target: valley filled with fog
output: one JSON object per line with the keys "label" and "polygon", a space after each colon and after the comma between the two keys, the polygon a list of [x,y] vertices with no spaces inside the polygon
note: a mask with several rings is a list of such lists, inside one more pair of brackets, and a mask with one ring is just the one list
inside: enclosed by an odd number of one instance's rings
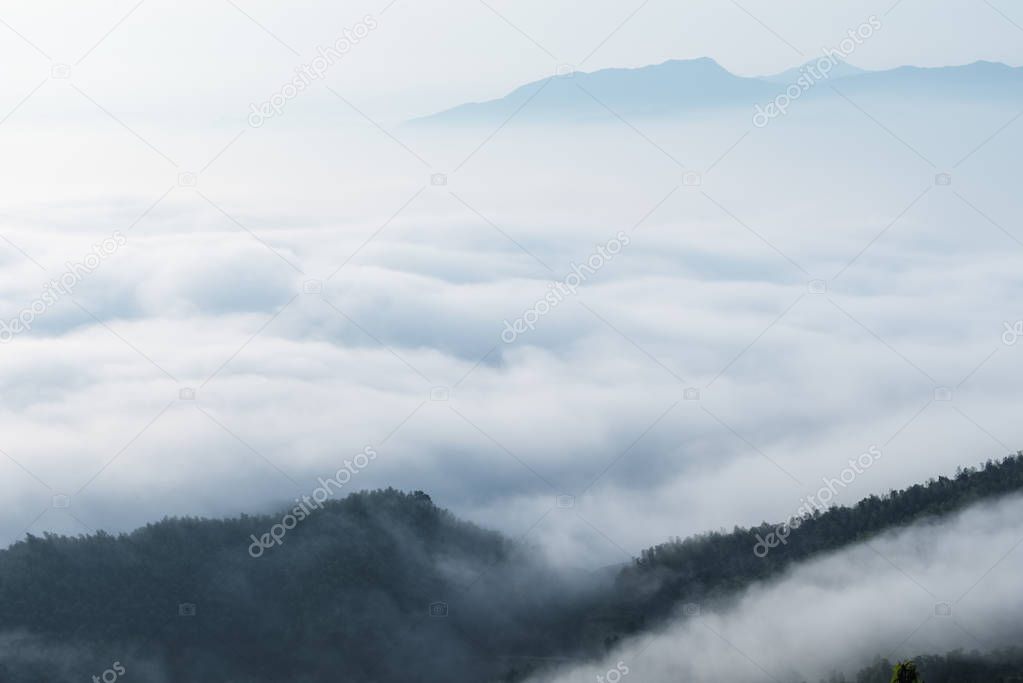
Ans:
{"label": "valley filled with fog", "polygon": [[[8,248],[3,261],[5,321],[38,297],[43,285],[117,230],[125,242],[6,346],[4,422],[7,428],[5,539],[45,530],[127,529],[165,514],[220,515],[280,507],[369,444],[381,454],[352,487],[420,487],[461,515],[540,543],[561,563],[592,567],[617,562],[667,536],[783,518],[873,444],[884,458],[840,490],[839,503],[1010,453],[1020,436],[1009,397],[1021,358],[1005,328],[1019,318],[1014,153],[1023,134],[1011,127],[984,143],[1012,114],[1000,103],[901,102],[876,97],[855,107],[840,97],[797,100],[788,115],[757,129],[746,110],[729,109],[704,117],[623,123],[595,105],[592,119],[574,126],[393,126],[394,140],[351,112],[335,127],[303,119],[303,99],[283,118],[243,132],[189,187],[175,176],[209,161],[239,130],[217,130],[203,156],[176,169],[113,123],[102,128],[120,190],[115,198],[90,185],[91,163],[33,127],[12,119],[12,130],[46,139],[48,174],[58,170],[74,199],[40,209],[44,162],[3,180],[23,202],[5,210],[3,234],[27,255]],[[504,332],[565,279],[577,285],[520,335]],[[621,232],[630,243],[576,280],[569,275]],[[52,496],[69,495],[69,508],[51,508]]]}
{"label": "valley filled with fog", "polygon": [[914,681],[913,658],[929,683],[1006,682],[1023,671],[1018,592],[1023,434],[1017,400],[1023,357],[1019,154],[1023,147],[1023,73],[1016,8],[972,0],[803,3],[697,0],[683,5],[476,0],[436,3],[126,2],[111,0],[86,9],[45,2],[0,8],[0,282],[0,679],[16,681],[115,680],[437,680],[560,683],[577,680],[843,682]]}

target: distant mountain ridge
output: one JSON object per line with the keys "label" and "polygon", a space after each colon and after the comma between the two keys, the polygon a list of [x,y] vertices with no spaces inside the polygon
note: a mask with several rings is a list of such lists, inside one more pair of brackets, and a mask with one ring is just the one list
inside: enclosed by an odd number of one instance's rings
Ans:
{"label": "distant mountain ridge", "polygon": [[[772,74],[758,77],[761,80],[773,83],[787,85],[794,82],[801,76],[808,73],[812,75],[821,72],[820,65],[820,60],[811,60],[801,65],[776,74]],[[827,71],[825,78],[828,82],[848,77],[866,74],[871,72],[854,66],[838,59]]]}
{"label": "distant mountain ridge", "polygon": [[826,77],[819,78],[815,60],[777,74],[755,77],[735,76],[709,57],[687,60],[670,60],[659,64],[635,68],[614,68],[552,76],[523,85],[503,97],[483,102],[464,104],[415,120],[411,123],[450,124],[501,122],[511,117],[536,122],[578,121],[613,116],[670,118],[722,108],[751,107],[771,101],[809,73],[812,84],[806,91],[806,97],[837,96],[830,86],[840,82],[843,90],[887,96],[922,95],[933,97],[1023,99],[1023,68],[982,61],[957,66],[931,67],[904,66],[884,71],[866,71],[838,60]]}

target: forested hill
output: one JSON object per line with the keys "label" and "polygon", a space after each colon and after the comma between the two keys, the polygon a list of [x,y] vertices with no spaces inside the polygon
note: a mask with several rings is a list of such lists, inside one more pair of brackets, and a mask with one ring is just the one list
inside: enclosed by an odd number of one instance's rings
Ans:
{"label": "forested hill", "polygon": [[[434,505],[426,494],[388,490],[354,494],[315,511],[256,559],[250,555],[251,534],[258,537],[282,520],[281,516],[246,516],[230,520],[176,519],[151,524],[128,535],[97,534],[85,537],[31,536],[0,554],[0,682],[89,680],[88,671],[103,672],[116,660],[135,673],[131,680],[199,683],[207,681],[485,681],[510,668],[501,656],[519,652],[542,654],[565,651],[578,629],[577,611],[587,602],[583,583],[567,584],[499,534],[460,521]],[[33,634],[13,646],[6,634]]]}
{"label": "forested hill", "polygon": [[773,577],[795,563],[928,517],[952,513],[981,500],[1023,490],[1023,453],[998,461],[989,461],[981,468],[961,468],[953,478],[941,477],[881,496],[873,495],[850,507],[835,507],[803,517],[797,529],[793,524],[783,544],[779,542],[765,552],[758,544],[772,533],[778,538],[779,524],[764,524],[748,529],[736,527],[732,532],[712,532],[684,539],[676,539],[643,551],[632,565],[622,570],[617,581],[617,598],[624,631],[652,625],[652,621],[668,616],[676,605],[739,589],[753,581]]}
{"label": "forested hill", "polygon": [[770,525],[673,541],[647,550],[612,583],[601,572],[564,574],[545,568],[536,551],[459,519],[434,505],[427,494],[390,490],[361,493],[324,505],[262,551],[251,544],[283,519],[281,515],[243,516],[232,520],[169,519],[123,535],[32,536],[0,552],[0,681],[54,683],[88,679],[118,661],[133,674],[131,680],[151,682],[390,681],[515,681],[540,662],[596,656],[617,638],[654,625],[680,602],[708,602],[778,573],[797,562],[932,515],[948,514],[975,502],[1023,488],[1023,456],[982,467],[811,516],[763,558],[752,552],[758,540],[776,529]]}

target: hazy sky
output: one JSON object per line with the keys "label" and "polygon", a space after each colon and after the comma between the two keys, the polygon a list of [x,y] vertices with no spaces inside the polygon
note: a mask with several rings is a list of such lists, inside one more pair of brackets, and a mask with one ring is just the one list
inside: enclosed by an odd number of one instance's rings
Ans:
{"label": "hazy sky", "polygon": [[339,2],[195,1],[126,0],[75,6],[50,1],[0,4],[0,57],[4,62],[2,104],[22,96],[49,72],[50,61],[72,64],[80,85],[110,107],[142,109],[147,117],[167,116],[214,123],[231,113],[231,102],[255,99],[311,56],[317,45],[328,44],[369,13],[378,18],[379,26],[328,79],[375,115],[396,121],[469,100],[492,98],[521,83],[550,75],[562,63],[586,69],[643,65],[667,60],[710,56],[737,74],[756,75],[780,71],[819,55],[821,49],[832,46],[871,15],[879,16],[885,28],[849,60],[865,68],[886,68],[906,64],[934,66],[989,60],[1023,64],[1023,13],[1006,0],[834,0],[828,3],[712,0],[590,0],[570,2],[539,0],[443,0],[421,3],[404,0],[362,0]]}

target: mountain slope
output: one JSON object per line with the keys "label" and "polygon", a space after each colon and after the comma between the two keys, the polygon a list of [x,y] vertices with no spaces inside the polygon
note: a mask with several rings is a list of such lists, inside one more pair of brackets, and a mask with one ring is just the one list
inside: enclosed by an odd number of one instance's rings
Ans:
{"label": "mountain slope", "polygon": [[899,96],[911,95],[958,99],[989,98],[1014,100],[1023,99],[1023,68],[1010,66],[1000,63],[977,61],[967,65],[944,67],[925,67],[905,66],[885,71],[869,72],[844,79],[837,85],[843,92]]}
{"label": "mountain slope", "polygon": [[708,597],[726,593],[750,582],[777,576],[794,564],[927,518],[951,514],[983,500],[1023,490],[1023,455],[1018,454],[999,462],[990,461],[981,469],[961,468],[954,478],[941,477],[881,496],[872,495],[851,507],[833,507],[824,512],[816,511],[790,526],[786,538],[764,551],[760,542],[776,539],[783,525],[766,523],[747,529],[737,527],[731,532],[713,532],[685,539],[676,539],[643,551],[633,565],[622,570],[617,579],[618,603],[624,625],[639,623],[647,627],[671,614],[675,606],[687,602],[700,602]]}
{"label": "mountain slope", "polygon": [[[814,74],[821,73],[819,69],[819,60],[816,59],[776,74],[761,76],[760,80],[785,86],[795,82],[806,73]],[[870,73],[864,70],[837,59],[837,61],[827,73],[826,82],[832,82],[845,78]]]}
{"label": "mountain slope", "polygon": [[[580,72],[536,81],[520,87],[503,97],[485,102],[465,104],[416,120],[412,123],[451,124],[498,124],[515,115],[516,120],[547,123],[641,117],[671,118],[722,108],[749,108],[772,101],[800,79],[804,65],[778,74],[757,78],[740,77],[729,72],[709,58],[689,60],[674,60],[655,65],[630,69],[607,69],[589,73]],[[838,97],[831,85],[842,91],[872,97],[903,97],[909,94],[954,100],[991,99],[1023,100],[1023,69],[983,61],[965,65],[931,68],[905,66],[885,71],[864,71],[840,62],[830,77],[815,81],[806,93],[807,98]]]}
{"label": "mountain slope", "polygon": [[76,538],[31,536],[0,554],[0,624],[7,635],[28,633],[40,639],[45,661],[62,659],[64,655],[51,655],[55,644],[98,655],[96,662],[86,657],[76,671],[106,670],[115,659],[127,665],[150,656],[152,666],[170,681],[260,681],[309,680],[438,681],[459,670],[462,680],[483,680],[508,667],[497,656],[524,651],[536,653],[565,649],[560,633],[572,634],[573,605],[582,603],[580,582],[569,585],[541,568],[504,537],[463,522],[433,505],[424,493],[405,494],[390,490],[353,495],[324,506],[287,533],[282,543],[255,559],[249,555],[250,536],[267,532],[281,517],[260,516],[226,520],[170,519],[118,537],[102,534]]}
{"label": "mountain slope", "polygon": [[523,119],[550,121],[563,118],[578,119],[595,119],[610,116],[663,116],[726,106],[747,105],[774,94],[775,87],[758,79],[735,76],[709,58],[690,60],[675,60],[636,69],[607,69],[589,73],[581,72],[535,81],[519,88],[502,98],[481,103],[465,104],[416,121],[422,123],[462,123],[504,120],[518,111]]}
{"label": "mountain slope", "polygon": [[946,515],[983,500],[1023,490],[1023,455],[898,491],[810,515],[764,558],[753,552],[758,541],[778,529],[773,524],[676,540],[647,550],[612,583],[605,572],[563,574],[546,568],[532,549],[465,522],[435,506],[426,494],[389,490],[355,494],[325,505],[286,533],[281,544],[250,556],[250,543],[283,518],[265,515],[224,520],[170,519],[117,537],[102,533],[82,537],[32,536],[0,552],[0,680],[62,682],[122,662],[138,681],[396,681],[513,681],[546,663],[595,656],[622,637],[657,626],[683,602],[713,602],[761,580],[777,576],[795,564],[928,517]]}

